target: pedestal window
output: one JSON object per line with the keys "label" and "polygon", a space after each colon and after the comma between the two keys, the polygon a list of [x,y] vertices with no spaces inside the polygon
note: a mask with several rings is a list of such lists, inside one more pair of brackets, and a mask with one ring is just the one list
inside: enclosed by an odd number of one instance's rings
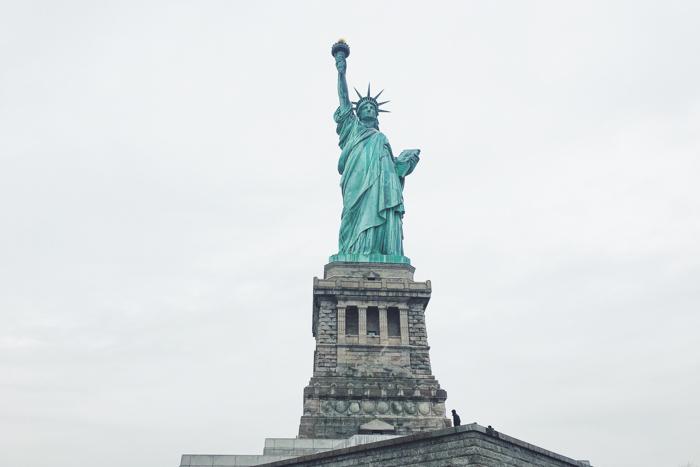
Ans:
{"label": "pedestal window", "polygon": [[351,336],[357,336],[359,331],[358,320],[358,308],[355,306],[350,306],[346,308],[345,319],[345,331],[346,335]]}
{"label": "pedestal window", "polygon": [[367,310],[367,316],[366,314],[367,324],[366,328],[367,330],[367,336],[380,336],[379,310],[378,307],[368,307]]}
{"label": "pedestal window", "polygon": [[388,337],[401,337],[401,330],[400,313],[398,307],[389,307],[387,312]]}

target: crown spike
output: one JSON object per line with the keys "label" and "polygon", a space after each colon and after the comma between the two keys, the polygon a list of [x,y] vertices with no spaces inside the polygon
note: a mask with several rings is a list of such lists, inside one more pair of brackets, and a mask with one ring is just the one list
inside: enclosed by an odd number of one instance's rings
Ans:
{"label": "crown spike", "polygon": [[390,111],[381,109],[378,109],[378,112],[391,113]]}
{"label": "crown spike", "polygon": [[357,102],[351,102],[355,105],[355,110],[358,111],[361,105],[367,102],[371,103],[379,112],[389,112],[384,110],[379,110],[379,106],[387,103],[391,101],[377,102],[377,98],[382,94],[384,90],[380,91],[375,98],[371,96],[371,84],[368,83],[368,89],[367,96],[362,96],[356,88],[354,88],[359,98]]}

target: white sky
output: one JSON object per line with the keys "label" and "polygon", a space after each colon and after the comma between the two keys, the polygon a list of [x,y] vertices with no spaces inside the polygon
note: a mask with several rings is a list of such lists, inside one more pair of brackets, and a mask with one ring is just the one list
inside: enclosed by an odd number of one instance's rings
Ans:
{"label": "white sky", "polygon": [[594,466],[676,467],[700,458],[700,2],[556,2],[40,2],[3,0],[0,6],[0,447],[3,467],[177,466],[182,453],[261,454],[265,437],[295,437],[302,410],[302,391],[311,376],[314,341],[311,334],[312,280],[336,251],[341,201],[336,165],[339,152],[332,115],[337,105],[336,72],[329,48],[341,36],[350,43],[349,84],[365,91],[368,81],[390,101],[379,123],[395,151],[422,148],[420,164],[406,182],[405,248],[420,280],[432,279],[434,290],[427,316],[433,371],[465,423],[475,422],[570,457],[590,460]]}

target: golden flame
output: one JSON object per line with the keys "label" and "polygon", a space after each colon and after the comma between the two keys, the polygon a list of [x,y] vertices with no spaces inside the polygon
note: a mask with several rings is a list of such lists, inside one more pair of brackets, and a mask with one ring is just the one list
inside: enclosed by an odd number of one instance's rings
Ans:
{"label": "golden flame", "polygon": [[345,39],[341,38],[339,38],[337,42],[340,43],[346,43]]}

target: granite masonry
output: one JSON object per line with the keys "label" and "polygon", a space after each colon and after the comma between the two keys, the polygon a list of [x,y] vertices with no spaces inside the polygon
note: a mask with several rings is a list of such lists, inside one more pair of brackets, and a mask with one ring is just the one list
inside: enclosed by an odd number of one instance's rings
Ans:
{"label": "granite masonry", "polygon": [[[408,264],[334,262],[326,265],[323,279],[314,278],[312,331],[316,341],[313,375],[303,394],[303,409],[298,438],[348,438],[357,434],[387,434],[406,435],[448,427],[452,424],[445,416],[445,402],[447,395],[431,372],[425,317],[425,311],[431,295],[431,281],[419,282],[412,280],[415,268]],[[360,428],[375,420],[375,424]]]}
{"label": "granite masonry", "polygon": [[[252,464],[247,463],[252,456],[182,456],[181,467],[229,467],[259,465],[270,467],[378,467],[441,467],[462,466],[489,467],[590,467],[589,461],[578,461],[552,452],[476,424],[469,424],[456,427],[389,439],[375,440],[369,435],[367,440],[351,445],[338,445],[330,450],[277,461],[268,456],[267,463]],[[236,457],[240,458],[240,463],[235,463]]]}
{"label": "granite masonry", "polygon": [[414,267],[405,263],[331,262],[325,266],[323,279],[314,278],[312,320],[312,333],[316,340],[312,378],[303,392],[303,409],[297,439],[266,439],[263,455],[182,455],[180,467],[296,466],[300,467],[411,466],[437,467],[466,465],[484,467],[508,466],[527,467],[581,467],[591,465],[586,461],[576,461],[475,424],[453,427],[445,414],[446,392],[431,373],[425,314],[431,294],[431,283],[414,281]]}

